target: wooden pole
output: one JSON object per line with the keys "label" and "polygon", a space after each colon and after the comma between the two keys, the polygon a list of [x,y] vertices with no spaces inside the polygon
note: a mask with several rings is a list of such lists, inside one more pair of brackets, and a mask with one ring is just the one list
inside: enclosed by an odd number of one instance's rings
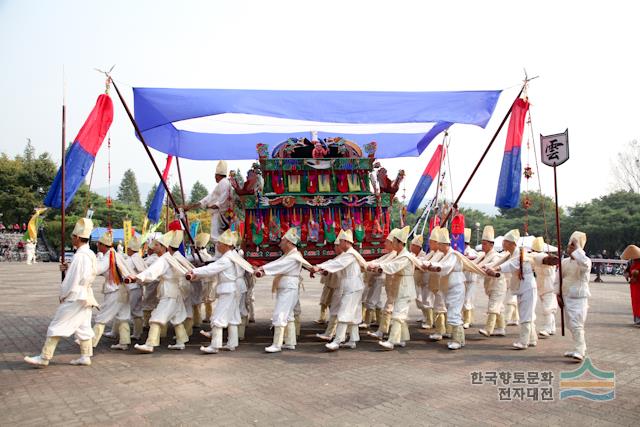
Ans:
{"label": "wooden pole", "polygon": [[[175,157],[177,167],[179,182],[183,205],[187,203],[185,196],[183,183],[181,173],[180,165],[178,156]],[[184,213],[184,220],[187,228],[189,228],[189,224],[187,215],[188,214]],[[195,244],[194,247],[195,249]]]}
{"label": "wooden pole", "polygon": [[[133,116],[116,83],[109,77],[124,108],[135,130],[137,135],[145,150],[160,180],[175,211],[179,210],[177,205],[166,183],[162,177],[162,174],[150,151],[150,150],[140,130],[138,125]],[[183,218],[179,216],[179,218],[184,228],[185,233],[188,238],[189,243],[195,247],[195,243],[188,227]],[[199,260],[202,264],[204,262],[200,255],[200,253],[196,251]]]}
{"label": "wooden pole", "polygon": [[557,179],[557,175],[556,170],[557,168],[554,164],[553,168],[554,174],[555,207],[556,215],[556,226],[557,238],[558,256],[559,260],[558,264],[559,284],[559,296],[561,315],[561,326],[562,336],[565,336],[564,307],[564,303],[562,297],[562,286],[563,282],[562,271],[562,248],[561,237],[560,224],[559,211],[558,200]]}
{"label": "wooden pole", "polygon": [[495,132],[489,143],[465,184],[452,206],[452,210],[451,208],[442,222],[444,225],[448,220],[452,211],[458,208],[458,204],[461,198],[487,154],[500,132],[510,115],[514,106],[516,101],[520,98],[526,86],[527,80],[518,94],[515,98],[511,106],[505,115],[500,124],[498,128]]}
{"label": "wooden pole", "polygon": [[[63,77],[63,94],[62,115],[61,138],[61,243],[60,260],[61,264],[65,264],[65,186],[66,164],[66,146],[65,142],[66,138],[66,103],[64,85],[64,75]],[[63,281],[65,277],[65,271],[61,271],[61,277]]]}

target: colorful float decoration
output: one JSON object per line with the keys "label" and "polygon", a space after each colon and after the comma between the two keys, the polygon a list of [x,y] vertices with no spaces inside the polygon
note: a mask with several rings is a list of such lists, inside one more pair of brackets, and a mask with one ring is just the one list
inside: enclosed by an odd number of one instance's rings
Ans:
{"label": "colorful float decoration", "polygon": [[313,263],[321,262],[335,256],[333,243],[341,230],[352,230],[356,248],[367,259],[373,259],[383,254],[384,240],[391,227],[390,215],[394,197],[404,177],[404,170],[393,180],[387,176],[387,171],[375,160],[376,142],[371,142],[362,148],[353,142],[342,138],[330,138],[319,140],[314,136],[311,140],[304,138],[291,138],[275,147],[270,156],[268,146],[260,143],[256,146],[259,161],[253,165],[245,180],[231,180],[237,197],[237,204],[244,213],[244,224],[240,229],[243,236],[243,247],[247,259],[256,266],[276,259],[282,254],[278,244],[281,237],[291,227],[296,227],[301,238],[299,249],[307,260]]}

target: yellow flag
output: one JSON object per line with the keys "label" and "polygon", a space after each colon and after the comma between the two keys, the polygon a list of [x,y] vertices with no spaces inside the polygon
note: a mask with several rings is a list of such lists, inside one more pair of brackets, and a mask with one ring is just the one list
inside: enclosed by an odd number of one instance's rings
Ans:
{"label": "yellow flag", "polygon": [[34,214],[31,218],[28,223],[28,231],[29,237],[32,241],[36,241],[37,239],[37,224],[38,218],[41,214],[43,212],[48,209],[45,207],[43,208],[36,208]]}
{"label": "yellow flag", "polygon": [[131,220],[123,220],[124,243],[125,254],[127,252],[129,240],[131,239],[132,235],[132,224]]}

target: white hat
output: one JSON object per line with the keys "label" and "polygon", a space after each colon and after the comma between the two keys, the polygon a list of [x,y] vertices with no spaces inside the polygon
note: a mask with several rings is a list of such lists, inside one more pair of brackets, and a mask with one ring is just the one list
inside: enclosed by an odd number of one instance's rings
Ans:
{"label": "white hat", "polygon": [[401,229],[393,228],[389,233],[386,239],[392,242],[397,235],[400,230]]}
{"label": "white hat", "polygon": [[161,243],[165,247],[179,248],[179,247],[183,240],[183,230],[171,230],[163,235],[162,239],[157,242]]}
{"label": "white hat", "polygon": [[133,250],[131,251],[137,252],[139,251],[141,247],[141,243],[139,238],[136,236],[134,236],[129,240],[128,245],[128,249]]}
{"label": "white hat", "polygon": [[417,235],[412,239],[411,244],[414,245],[421,247],[424,245],[424,238],[422,234],[418,234],[420,235]]}
{"label": "white hat", "polygon": [[439,243],[445,244],[449,244],[451,243],[450,238],[449,231],[447,228],[443,227],[439,227],[436,233],[435,240]]}
{"label": "white hat", "polygon": [[283,237],[285,239],[286,239],[295,245],[297,245],[300,240],[300,238],[297,232],[297,228],[293,227],[289,228]]}
{"label": "white hat", "polygon": [[93,229],[93,223],[91,219],[85,218],[80,218],[76,223],[74,228],[72,234],[78,237],[87,239],[90,238],[91,233]]}
{"label": "white hat", "polygon": [[471,232],[472,232],[471,228],[464,228],[464,242],[466,243],[470,243],[471,239]]}
{"label": "white hat", "polygon": [[354,242],[353,238],[353,234],[351,230],[341,230],[337,237],[340,241],[345,241],[349,242],[353,244]]}
{"label": "white hat", "polygon": [[520,237],[520,234],[518,229],[513,229],[504,235],[504,239],[505,241],[509,241],[514,243],[518,243],[517,242]]}
{"label": "white hat", "polygon": [[432,228],[432,229],[429,236],[429,240],[432,241],[438,242],[438,235],[440,227],[438,226],[436,226]]}
{"label": "white hat", "polygon": [[574,231],[570,237],[569,241],[575,241],[578,246],[583,250],[587,240],[587,235],[583,232],[578,231]]}
{"label": "white hat", "polygon": [[159,239],[155,239],[155,243],[156,242],[167,248],[170,246],[171,241],[173,237],[174,232],[173,230],[163,234],[163,236]]}
{"label": "white hat", "polygon": [[530,248],[534,251],[538,252],[542,252],[544,251],[544,247],[545,245],[543,237],[539,236],[534,239]]}
{"label": "white hat", "polygon": [[408,239],[411,228],[409,226],[405,226],[405,227],[398,231],[397,235],[394,237],[403,243],[406,243]]}
{"label": "white hat", "polygon": [[227,163],[225,160],[219,160],[216,166],[215,175],[222,175],[226,176],[228,172],[228,168]]}
{"label": "white hat", "polygon": [[98,243],[100,243],[106,246],[113,246],[113,236],[111,231],[105,231],[107,232],[103,233],[101,237],[99,238]]}
{"label": "white hat", "polygon": [[206,246],[210,240],[210,234],[208,233],[200,233],[196,235],[195,240],[195,246],[199,248],[201,248],[206,247]]}
{"label": "white hat", "polygon": [[495,237],[495,233],[494,228],[490,225],[488,225],[484,227],[481,240],[492,242],[494,242]]}
{"label": "white hat", "polygon": [[218,243],[219,243],[232,247],[234,246],[236,241],[236,237],[234,233],[229,229],[227,229],[220,235],[218,239]]}

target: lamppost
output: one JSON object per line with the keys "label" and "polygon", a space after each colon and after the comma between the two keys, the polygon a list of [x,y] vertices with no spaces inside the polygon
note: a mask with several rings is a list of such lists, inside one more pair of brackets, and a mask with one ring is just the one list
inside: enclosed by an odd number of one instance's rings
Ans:
{"label": "lamppost", "polygon": [[479,243],[479,235],[480,225],[482,225],[478,222],[475,223],[476,231],[476,247]]}

